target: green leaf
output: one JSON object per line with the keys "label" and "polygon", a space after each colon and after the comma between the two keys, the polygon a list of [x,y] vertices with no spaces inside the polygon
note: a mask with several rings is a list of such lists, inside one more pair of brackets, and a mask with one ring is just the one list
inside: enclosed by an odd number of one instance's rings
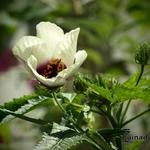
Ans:
{"label": "green leaf", "polygon": [[129,78],[129,79],[123,83],[124,86],[129,88],[134,87],[135,87],[137,81],[140,73],[142,71],[139,69],[130,77]]}
{"label": "green leaf", "polygon": [[86,140],[86,139],[85,135],[76,135],[69,137],[68,135],[68,138],[66,134],[65,136],[67,137],[61,138],[50,136],[48,134],[44,133],[42,139],[42,140],[38,145],[35,150],[66,150],[72,147],[73,146],[74,146],[81,143],[81,142]]}
{"label": "green leaf", "polygon": [[94,140],[95,142],[96,140],[97,144],[99,144],[102,150],[114,150],[114,149],[111,144],[112,143],[108,143],[110,142],[103,137],[105,136],[101,136],[103,135],[99,132],[97,130],[95,133],[94,129],[92,132],[92,130],[90,131],[89,132]]}
{"label": "green leaf", "polygon": [[2,110],[2,109],[7,110],[9,110],[15,113],[20,114],[24,114],[32,110],[36,107],[47,101],[50,98],[42,96],[30,95],[32,96],[24,96],[20,98],[16,99],[13,100],[13,101],[6,103],[2,106],[0,106],[1,109],[0,114],[0,121],[2,122],[6,122],[10,120],[14,119],[14,116],[10,115],[7,114],[9,113],[4,113]]}
{"label": "green leaf", "polygon": [[[9,102],[3,104],[5,105],[1,106],[3,108],[13,111],[15,111],[22,106],[28,103],[28,100],[32,99],[36,99],[38,97],[35,95],[28,95],[30,96],[25,96],[18,98],[16,98]],[[2,119],[7,115],[2,112],[0,112],[0,121],[2,121]]]}
{"label": "green leaf", "polygon": [[89,86],[90,89],[89,90],[93,91],[97,94],[102,96],[104,98],[110,101],[114,100],[112,99],[112,95],[109,89],[107,88],[103,88],[105,87],[98,86],[95,84],[88,82],[85,83]]}
{"label": "green leaf", "polygon": [[125,150],[137,150],[137,147],[138,149],[140,145],[144,143],[144,141],[133,141],[132,143],[127,146]]}
{"label": "green leaf", "polygon": [[77,133],[73,130],[67,127],[58,125],[59,124],[54,123],[53,126],[53,128],[51,134],[49,135],[46,133],[43,134],[42,139],[36,147],[35,150],[66,150],[82,142],[87,140],[87,138],[85,134],[79,134]]}
{"label": "green leaf", "polygon": [[[78,79],[80,83],[82,83],[83,86],[87,88],[84,88],[87,90],[85,91],[91,94],[93,91],[94,95],[97,95],[103,97],[103,98],[108,100],[111,101],[112,101],[112,96],[111,91],[109,87],[105,86],[102,80],[102,77],[101,76],[97,76],[97,77],[96,81],[84,76],[85,75],[79,75],[78,78],[80,79]],[[83,93],[82,89],[81,92]]]}
{"label": "green leaf", "polygon": [[47,90],[49,89],[45,87],[40,84],[36,85],[35,89],[35,93],[38,95],[44,95],[42,96],[52,97],[51,94],[50,90]]}
{"label": "green leaf", "polygon": [[141,87],[146,87],[150,88],[150,79],[148,78],[142,78],[139,83],[138,86]]}
{"label": "green leaf", "polygon": [[124,86],[120,86],[122,85],[118,86],[115,86],[113,89],[113,97],[114,101],[125,101],[131,99],[138,100],[138,99],[146,101],[146,102],[150,102],[150,88],[141,88],[137,87],[133,88],[128,88]]}
{"label": "green leaf", "polygon": [[6,114],[11,115],[18,118],[28,121],[33,122],[31,123],[36,123],[42,125],[49,124],[49,123],[43,120],[31,118],[18,113],[15,113],[11,111],[4,108],[0,108],[0,112],[1,111]]}

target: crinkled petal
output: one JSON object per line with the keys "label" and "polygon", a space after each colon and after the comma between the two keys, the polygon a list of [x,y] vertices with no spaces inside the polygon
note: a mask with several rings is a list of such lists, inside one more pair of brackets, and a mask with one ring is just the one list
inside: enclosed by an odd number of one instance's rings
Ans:
{"label": "crinkled petal", "polygon": [[38,81],[45,85],[45,86],[52,87],[60,86],[64,84],[65,84],[65,82],[66,80],[59,76],[58,76],[48,79],[41,75],[37,73],[36,69],[37,67],[37,59],[32,55],[28,58],[27,63],[27,64],[32,73]]}
{"label": "crinkled petal", "polygon": [[77,48],[77,41],[80,30],[80,28],[75,28],[77,29],[72,30],[69,32],[65,34],[64,38],[58,46],[57,48],[58,50],[54,57],[58,58],[62,58],[60,59],[68,66],[72,65],[74,61],[74,56],[76,52]]}
{"label": "crinkled petal", "polygon": [[73,75],[79,68],[83,63],[85,60],[87,56],[87,54],[85,50],[82,50],[78,51],[75,55],[75,63],[67,68],[67,69],[64,70],[59,73],[58,76],[62,77],[62,78],[66,79]]}
{"label": "crinkled petal", "polygon": [[37,36],[42,39],[42,40],[46,42],[46,49],[49,53],[49,58],[50,58],[54,55],[55,51],[57,51],[56,47],[59,42],[63,39],[64,35],[64,33],[62,29],[55,24],[50,22],[39,22],[41,23],[37,24],[36,28],[37,32]]}
{"label": "crinkled petal", "polygon": [[38,63],[41,63],[46,60],[47,56],[47,52],[45,50],[45,43],[39,38],[32,36],[25,36],[19,40],[13,48],[12,50],[14,55],[15,55],[21,59],[21,60],[26,61],[27,61],[28,58],[32,55],[34,55],[38,61]]}

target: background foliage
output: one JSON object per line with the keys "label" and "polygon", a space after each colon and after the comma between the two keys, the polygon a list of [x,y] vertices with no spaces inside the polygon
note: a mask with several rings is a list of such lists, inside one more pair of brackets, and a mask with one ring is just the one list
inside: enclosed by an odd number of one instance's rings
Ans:
{"label": "background foliage", "polygon": [[[35,35],[35,25],[41,21],[51,21],[61,26],[66,32],[79,26],[81,30],[78,43],[78,49],[85,49],[88,53],[88,58],[80,71],[90,75],[94,75],[97,73],[108,73],[110,77],[118,77],[122,82],[135,71],[136,66],[134,60],[135,51],[139,43],[150,40],[150,9],[149,0],[35,0],[0,0],[0,51],[0,69],[2,76],[4,76],[2,71],[8,71],[11,66],[15,66],[17,63],[11,52],[11,48],[16,40],[24,35]],[[132,88],[125,84],[123,92],[121,87],[115,87],[116,97],[120,96],[124,100],[130,97],[141,98],[148,102],[149,98],[146,93],[150,92],[144,90],[144,95],[138,87],[129,95],[128,95]],[[42,110],[43,108],[46,112],[44,116],[45,120],[54,121],[58,123],[60,122],[62,114],[58,108],[54,105],[50,107],[45,107],[47,103],[47,99],[42,99],[38,98],[38,102],[43,104]],[[8,124],[0,126],[0,140],[3,149],[3,144],[13,143],[11,136],[11,128]],[[147,116],[138,122],[141,127],[142,135],[150,131],[148,116]],[[33,95],[33,99],[29,102],[27,97],[24,97],[20,102],[28,106],[23,110],[28,113],[28,109],[32,109],[32,105],[34,102],[34,97],[38,95]],[[96,123],[90,125],[100,128],[107,126],[106,121],[103,117],[96,117]],[[109,98],[109,91],[102,89],[104,88],[99,89],[90,83],[87,85],[92,87],[92,88],[99,91],[103,90],[103,96]],[[132,111],[136,113],[138,111],[134,107],[140,108],[140,106],[145,106],[145,103],[141,102],[133,105]],[[17,103],[15,110],[11,110],[11,103],[5,106],[11,111],[17,111],[20,106],[16,101],[13,101]],[[147,78],[141,80],[140,84],[144,86],[146,82],[149,85],[149,80]],[[91,147],[86,144],[79,146],[79,149],[86,149]],[[149,74],[149,65],[145,69],[145,75]],[[21,78],[28,78],[24,72],[20,74]],[[34,138],[36,139],[40,138],[40,133],[38,132]],[[6,149],[18,149],[11,146],[6,146]],[[79,98],[77,96],[74,101],[78,102]],[[147,145],[146,145],[140,149],[146,149]],[[1,85],[0,89],[2,92],[3,85]],[[11,95],[11,91],[5,91],[8,93]],[[65,89],[70,91],[70,87]],[[0,119],[4,119],[2,114]],[[135,126],[133,123],[132,130]],[[92,96],[91,92],[88,96]],[[40,129],[40,131],[45,130],[45,129]],[[9,80],[5,81],[9,83]],[[1,97],[1,98],[3,102],[3,97]],[[67,107],[70,108],[69,104]]]}

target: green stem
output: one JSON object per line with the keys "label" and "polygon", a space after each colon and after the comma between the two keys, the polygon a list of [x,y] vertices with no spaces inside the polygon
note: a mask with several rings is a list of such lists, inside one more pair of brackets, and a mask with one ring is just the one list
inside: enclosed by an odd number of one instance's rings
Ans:
{"label": "green stem", "polygon": [[49,123],[45,121],[40,119],[35,119],[30,117],[24,116],[20,116],[22,117],[17,117],[19,118],[27,121],[41,125],[44,125]]}
{"label": "green stem", "polygon": [[131,102],[131,100],[128,100],[128,102],[123,113],[121,120],[119,123],[119,124],[123,124],[122,123],[127,112],[130,104]]}
{"label": "green stem", "polygon": [[137,86],[144,72],[144,65],[141,65],[141,70],[138,78],[135,86]]}
{"label": "green stem", "polygon": [[[121,128],[130,122],[141,116],[147,112],[149,111],[149,109],[141,113],[134,117],[123,123],[124,118],[128,110],[129,106],[131,102],[131,99],[130,99],[127,104],[124,111],[121,119],[119,123],[118,122],[119,128],[121,125]],[[135,85],[136,87],[138,85],[139,81],[140,81],[144,71],[144,65],[141,65],[141,68],[140,73],[137,79],[137,81]],[[119,137],[117,138],[116,139],[116,146],[120,149],[118,150],[122,150],[122,145],[121,138]]]}
{"label": "green stem", "polygon": [[[55,93],[53,92],[52,94],[55,101],[59,107],[62,111],[64,113],[66,113],[66,111],[58,101]],[[79,132],[86,133],[82,130],[83,129],[79,127],[71,117],[70,119],[69,119],[72,124],[74,125],[75,129]],[[99,150],[102,150],[100,146],[98,145],[94,139],[87,134],[85,135],[87,135],[89,139],[91,139],[93,146]]]}
{"label": "green stem", "polygon": [[[140,73],[137,79],[137,81],[135,85],[136,87],[139,83],[139,81],[140,81],[142,76],[144,72],[144,65],[141,65],[141,68]],[[124,112],[122,116],[120,124],[122,124],[122,123],[127,112],[130,104],[131,102],[131,100],[129,100],[127,104]]]}
{"label": "green stem", "polygon": [[101,109],[97,110],[93,109],[90,109],[91,112],[96,113],[100,115],[106,115],[106,113]]}
{"label": "green stem", "polygon": [[98,150],[104,150],[104,149],[101,145],[97,144],[97,143],[90,135],[86,134],[87,136],[91,141],[90,143]]}
{"label": "green stem", "polygon": [[0,110],[9,115],[12,115],[16,117],[27,121],[41,125],[42,125],[48,124],[49,123],[45,121],[40,119],[36,119],[25,116],[21,114],[15,113],[11,111],[6,109],[1,109],[0,107]]}
{"label": "green stem", "polygon": [[109,121],[113,128],[116,128],[117,126],[117,124],[114,118],[109,114],[107,114],[107,117]]}
{"label": "green stem", "polygon": [[122,142],[120,137],[116,137],[116,147],[120,150],[122,150]]}
{"label": "green stem", "polygon": [[59,108],[61,109],[63,113],[66,113],[65,109],[64,109],[60,103],[58,101],[55,93],[53,91],[52,95]]}
{"label": "green stem", "polygon": [[108,122],[112,125],[111,126],[115,128],[116,127],[116,123],[115,119],[111,116],[112,115],[107,112],[104,112],[104,111],[100,109],[100,111],[95,110],[91,109],[90,111],[98,114],[103,116],[107,116],[107,118]]}
{"label": "green stem", "polygon": [[111,108],[108,104],[106,107],[106,112],[105,113],[107,117],[113,128],[116,128],[117,126],[116,120],[114,118],[111,114]]}
{"label": "green stem", "polygon": [[116,114],[117,123],[120,124],[121,117],[120,113],[121,114],[123,110],[124,103],[121,103],[119,106],[119,107]]}
{"label": "green stem", "polygon": [[148,109],[142,112],[130,119],[126,121],[122,124],[122,128],[123,127],[134,120],[141,116],[150,111],[150,108],[148,108]]}

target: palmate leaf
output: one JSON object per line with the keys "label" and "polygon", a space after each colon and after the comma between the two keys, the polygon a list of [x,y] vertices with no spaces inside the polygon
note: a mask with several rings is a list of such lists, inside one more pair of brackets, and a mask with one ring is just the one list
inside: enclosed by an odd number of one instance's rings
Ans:
{"label": "palmate leaf", "polygon": [[17,114],[22,114],[22,115],[32,110],[36,107],[47,101],[50,98],[43,96],[32,95],[28,96],[24,96],[20,98],[14,99],[14,100],[4,104],[3,106],[0,106],[1,110],[0,111],[0,122],[3,123],[11,120],[16,117],[13,117],[15,116],[9,115],[8,111],[6,114],[5,110],[11,111]]}
{"label": "palmate leaf", "polygon": [[43,134],[42,139],[36,147],[35,150],[66,150],[70,148],[71,148],[71,147],[83,142],[83,141],[87,141],[88,139],[85,134],[79,134],[77,133],[73,130],[67,127],[58,125],[59,124],[54,123],[53,126],[53,128],[51,134],[49,135],[46,133]]}

